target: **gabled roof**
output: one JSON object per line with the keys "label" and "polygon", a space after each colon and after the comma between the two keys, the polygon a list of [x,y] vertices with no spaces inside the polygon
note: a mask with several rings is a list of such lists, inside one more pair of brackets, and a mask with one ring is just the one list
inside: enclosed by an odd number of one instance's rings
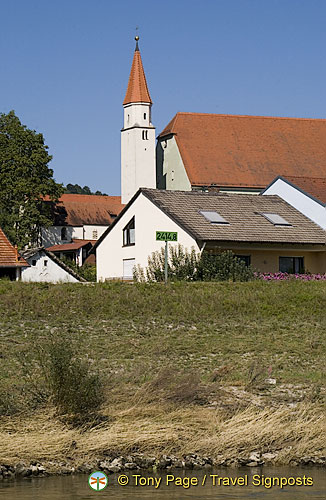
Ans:
{"label": "gabled roof", "polygon": [[58,265],[68,273],[78,280],[82,282],[86,282],[86,280],[77,273],[66,264],[62,261],[53,253],[47,249],[43,247],[36,247],[38,248],[34,248],[26,250],[23,254],[26,259],[27,259],[31,258],[38,253],[43,252]]}
{"label": "gabled roof", "polygon": [[57,203],[51,202],[53,211],[54,225],[69,225],[73,226],[90,225],[110,225],[122,209],[124,205],[121,202],[121,196],[115,196],[87,195],[75,194],[63,194],[59,199]]}
{"label": "gabled roof", "polygon": [[0,227],[0,267],[29,267],[29,265],[18,253],[15,247],[10,243],[8,239]]}
{"label": "gabled roof", "polygon": [[[190,191],[170,191],[147,189],[142,189],[143,194],[170,216],[188,231],[193,234],[196,240],[206,241],[210,240],[267,243],[326,244],[326,233],[318,226],[279,197],[274,195],[267,195],[266,196],[224,193],[206,193]],[[199,211],[215,211],[226,220],[229,224],[211,224]],[[269,213],[276,214],[284,218],[292,226],[275,226],[264,217],[262,213]]]}
{"label": "gabled roof", "polygon": [[152,104],[147,84],[142,62],[140,52],[138,46],[138,41],[137,41],[132,64],[128,85],[123,105],[139,102],[147,103]]}
{"label": "gabled roof", "polygon": [[[270,244],[295,244],[300,245],[311,244],[326,245],[326,233],[317,225],[279,197],[274,195],[254,195],[223,193],[209,193],[194,191],[174,191],[140,188],[113,223],[103,234],[91,250],[92,253],[113,229],[123,215],[127,212],[129,208],[141,194],[147,197],[153,204],[159,208],[197,241],[236,242]],[[211,224],[199,211],[215,211],[224,218],[227,224]],[[272,224],[263,214],[276,214],[284,218],[291,225],[287,226],[279,226]]]}
{"label": "gabled roof", "polygon": [[326,178],[326,119],[307,119],[227,115],[192,113],[177,113],[160,135],[160,139],[174,134],[190,183],[194,186],[209,186],[213,184],[219,186],[264,188],[278,175],[288,178],[298,175],[305,177]]}

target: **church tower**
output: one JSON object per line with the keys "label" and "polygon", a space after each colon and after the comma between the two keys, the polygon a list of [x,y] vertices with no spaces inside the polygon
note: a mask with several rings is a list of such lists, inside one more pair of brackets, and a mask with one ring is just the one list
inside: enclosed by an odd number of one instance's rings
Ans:
{"label": "church tower", "polygon": [[152,103],[148,89],[138,44],[139,37],[135,36],[136,46],[129,79],[127,91],[123,102],[124,112],[124,124],[121,133],[121,202],[124,204],[128,202],[140,187],[156,188],[155,144],[155,129],[151,122],[151,109]]}

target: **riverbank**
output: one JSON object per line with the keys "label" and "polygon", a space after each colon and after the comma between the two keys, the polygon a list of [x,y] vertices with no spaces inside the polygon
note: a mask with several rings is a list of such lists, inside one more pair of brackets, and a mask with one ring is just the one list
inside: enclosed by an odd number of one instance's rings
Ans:
{"label": "riverbank", "polygon": [[[0,412],[0,464],[13,468],[19,463],[32,474],[85,472],[101,467],[126,469],[146,465],[160,467],[165,459],[165,466],[196,467],[225,465],[238,466],[325,464],[326,433],[325,390],[326,284],[322,282],[308,283],[219,283],[134,286],[119,283],[87,286],[77,285],[36,285],[0,282]],[[92,420],[80,423],[70,415],[62,415],[55,406],[46,376],[46,352],[52,340],[69,343],[75,350],[75,357],[85,361],[101,377],[101,406]]]}

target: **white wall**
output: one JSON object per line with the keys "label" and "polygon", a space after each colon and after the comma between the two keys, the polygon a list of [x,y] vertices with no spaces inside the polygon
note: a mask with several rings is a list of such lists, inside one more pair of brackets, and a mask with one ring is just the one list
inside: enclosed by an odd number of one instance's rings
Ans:
{"label": "white wall", "polygon": [[[148,104],[133,103],[124,107],[124,128],[121,132],[121,203],[127,204],[140,187],[156,188],[156,169],[155,146],[155,129],[151,123],[151,106]],[[143,132],[147,133],[147,139],[143,139]],[[143,117],[146,113],[146,118]]]}
{"label": "white wall", "polygon": [[[151,126],[151,105],[146,103],[131,103],[124,106],[124,129],[137,125],[141,127],[146,127]],[[146,115],[146,118],[143,116]]]}
{"label": "white wall", "polygon": [[[62,241],[61,236],[61,232],[62,226],[51,226],[48,228],[42,228],[42,241],[39,243],[46,248],[55,245],[61,244],[70,243],[72,239],[83,239],[90,240],[99,239],[102,234],[104,233],[108,226],[109,225],[85,225],[83,226],[65,226],[67,230],[67,239]],[[97,230],[98,235],[96,239],[93,236],[93,231]]]}
{"label": "white wall", "polygon": [[[22,273],[21,277],[22,281],[27,282],[49,282],[53,283],[64,282],[78,282],[78,280],[70,274],[68,273],[49,257],[44,252],[40,251],[30,258],[26,259],[31,267],[22,269]],[[36,260],[36,265],[32,265],[32,260]],[[47,261],[47,265],[45,265],[45,261]]]}
{"label": "white wall", "polygon": [[168,139],[160,139],[157,145],[157,186],[159,189],[176,190],[191,191],[191,185],[184,166],[175,137],[173,136]]}
{"label": "white wall", "polygon": [[73,226],[65,226],[67,230],[67,240],[61,240],[61,232],[62,226],[49,226],[51,227],[41,229],[41,238],[40,245],[46,247],[51,247],[49,246],[65,243],[71,241],[74,230]]}
{"label": "white wall", "polygon": [[277,195],[295,208],[311,220],[324,229],[326,229],[326,208],[297,189],[281,179],[277,179],[262,195]]}
{"label": "white wall", "polygon": [[[108,225],[102,225],[104,226],[96,225],[84,225],[84,237],[81,239],[92,240],[99,239],[102,234],[103,234],[108,227]],[[93,232],[97,230],[97,238],[94,237]],[[75,235],[74,238],[79,239]]]}
{"label": "white wall", "polygon": [[[195,240],[159,209],[141,193],[134,202],[96,249],[97,267],[97,281],[103,281],[106,279],[123,277],[123,259],[135,259],[135,264],[138,264],[145,268],[148,262],[148,256],[153,252],[165,246],[164,242],[156,241],[156,231],[178,231],[178,243],[173,243],[169,242],[169,246],[180,244],[189,249],[193,246],[199,252],[199,248]],[[123,247],[123,229],[129,222],[135,215],[135,245]]]}

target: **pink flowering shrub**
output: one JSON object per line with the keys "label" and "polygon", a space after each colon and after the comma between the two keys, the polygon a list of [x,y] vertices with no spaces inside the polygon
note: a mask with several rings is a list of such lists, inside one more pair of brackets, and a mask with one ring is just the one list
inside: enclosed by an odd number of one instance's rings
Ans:
{"label": "pink flowering shrub", "polygon": [[326,274],[314,274],[306,273],[302,274],[296,273],[298,274],[292,274],[280,272],[274,273],[263,273],[255,272],[254,275],[255,279],[259,279],[265,281],[279,281],[290,280],[313,281],[326,281]]}

